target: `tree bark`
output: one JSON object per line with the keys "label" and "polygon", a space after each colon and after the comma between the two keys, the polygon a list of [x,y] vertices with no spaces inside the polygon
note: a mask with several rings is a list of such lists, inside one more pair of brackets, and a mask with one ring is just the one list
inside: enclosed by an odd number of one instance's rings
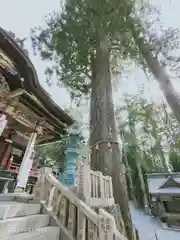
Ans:
{"label": "tree bark", "polygon": [[139,162],[136,163],[137,166],[139,179],[140,179],[141,187],[143,193],[143,197],[144,209],[146,211],[148,210],[149,204],[148,198],[145,185],[144,177],[143,175],[141,166]]}
{"label": "tree bark", "polygon": [[149,70],[151,71],[155,78],[157,80],[164,95],[176,118],[179,123],[180,123],[180,96],[176,91],[173,86],[164,68],[161,64],[156,57],[154,57],[152,53],[148,44],[143,37],[140,37],[140,35],[136,30],[135,26],[132,25],[132,35],[142,55],[147,63]]}
{"label": "tree bark", "polygon": [[124,151],[123,149],[124,153],[124,164],[125,166],[127,179],[129,183],[129,189],[130,195],[129,193],[131,200],[134,200],[132,201],[136,202],[136,200],[134,192],[133,184],[131,174],[130,170],[131,172],[131,170],[129,166],[128,159],[127,160],[127,155],[125,145],[124,147]]}
{"label": "tree bark", "polygon": [[122,214],[123,220],[125,224],[127,236],[129,240],[133,240],[135,239],[132,221],[128,202],[128,198],[127,189],[125,185],[125,177],[123,173],[123,167],[121,159],[121,153],[118,142],[116,129],[114,109],[112,94],[112,90],[110,74],[109,55],[109,51],[107,41],[102,41],[97,44],[96,55],[93,65],[93,74],[91,98],[90,121],[90,145],[92,150],[91,157],[91,168],[94,170],[103,172],[104,174],[111,175],[112,177],[113,186],[115,202],[120,205],[120,207]]}

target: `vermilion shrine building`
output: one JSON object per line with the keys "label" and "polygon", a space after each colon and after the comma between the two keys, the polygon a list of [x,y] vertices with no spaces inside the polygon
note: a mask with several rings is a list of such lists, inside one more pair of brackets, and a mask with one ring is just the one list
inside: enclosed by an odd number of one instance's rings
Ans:
{"label": "vermilion shrine building", "polygon": [[33,160],[32,155],[35,144],[40,144],[54,141],[60,139],[60,134],[64,135],[67,129],[73,122],[72,118],[65,113],[59,106],[54,103],[49,95],[41,86],[38,80],[37,74],[33,65],[28,56],[27,51],[22,48],[21,42],[15,39],[12,33],[8,33],[0,27],[0,179],[5,178],[9,174],[14,172],[17,176],[16,184],[20,187],[25,187],[29,175],[33,175],[32,167],[33,165]]}

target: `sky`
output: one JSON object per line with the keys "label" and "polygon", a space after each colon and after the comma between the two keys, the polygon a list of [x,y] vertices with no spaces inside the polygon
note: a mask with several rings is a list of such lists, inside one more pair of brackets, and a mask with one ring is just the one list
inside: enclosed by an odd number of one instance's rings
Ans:
{"label": "sky", "polygon": [[[53,11],[59,8],[59,0],[48,1],[40,0],[36,1],[34,0],[28,1],[18,0],[14,1],[10,0],[0,0],[0,6],[1,4],[0,13],[0,23],[1,27],[7,30],[11,31],[15,33],[17,37],[22,38],[30,36],[30,29],[36,26],[44,24],[44,16]],[[64,89],[57,88],[56,85],[52,86],[50,90],[49,87],[47,87],[44,74],[44,70],[47,64],[47,63],[42,61],[39,56],[34,56],[31,45],[30,39],[28,39],[25,44],[25,45],[29,52],[29,55],[36,69],[40,82],[52,96],[55,101],[63,108],[69,105],[70,103],[68,95]]]}
{"label": "sky", "polygon": [[[40,25],[44,25],[44,16],[50,13],[54,10],[58,10],[60,0],[47,1],[41,0],[33,0],[29,1],[19,0],[14,1],[12,0],[0,0],[0,23],[3,28],[10,31],[14,32],[16,36],[22,38],[30,36],[30,29],[36,26]],[[145,86],[145,93],[147,96],[151,96],[158,101],[160,100],[161,96],[157,83],[155,81],[149,85],[144,75],[139,69],[133,69],[127,73],[125,77],[121,79],[118,91],[114,91],[114,98],[116,103],[120,101],[120,97],[123,89],[124,92],[128,92],[130,94],[134,94],[140,87]],[[70,106],[70,100],[68,95],[65,89],[61,89],[54,84],[51,88],[47,87],[45,79],[44,70],[47,64],[47,63],[42,61],[39,56],[34,56],[31,45],[30,39],[28,39],[25,45],[29,52],[29,55],[36,69],[40,82],[51,95],[54,100],[63,108]],[[179,27],[180,17],[179,11],[180,7],[180,2],[177,0],[151,0],[151,2],[160,8],[162,13],[161,20],[165,26]],[[177,89],[180,89],[180,84],[176,82]]]}

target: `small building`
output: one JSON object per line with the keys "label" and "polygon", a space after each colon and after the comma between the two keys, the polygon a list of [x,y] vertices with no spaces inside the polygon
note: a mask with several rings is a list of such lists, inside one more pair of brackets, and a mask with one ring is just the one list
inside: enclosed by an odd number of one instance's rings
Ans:
{"label": "small building", "polygon": [[180,228],[180,173],[154,173],[152,174],[148,174],[147,177],[148,186],[151,202],[151,208],[152,214],[159,218],[161,222],[165,224],[165,226],[173,228]]}

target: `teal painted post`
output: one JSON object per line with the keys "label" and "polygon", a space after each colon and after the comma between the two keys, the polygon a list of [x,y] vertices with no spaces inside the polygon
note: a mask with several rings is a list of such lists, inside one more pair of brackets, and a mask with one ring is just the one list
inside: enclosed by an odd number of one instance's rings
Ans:
{"label": "teal painted post", "polygon": [[66,151],[67,164],[63,174],[60,175],[60,182],[66,186],[68,187],[72,187],[76,185],[77,171],[76,169],[78,157],[79,155],[80,142],[81,138],[81,133],[79,127],[77,123],[75,123],[69,131],[69,140],[68,147]]}

